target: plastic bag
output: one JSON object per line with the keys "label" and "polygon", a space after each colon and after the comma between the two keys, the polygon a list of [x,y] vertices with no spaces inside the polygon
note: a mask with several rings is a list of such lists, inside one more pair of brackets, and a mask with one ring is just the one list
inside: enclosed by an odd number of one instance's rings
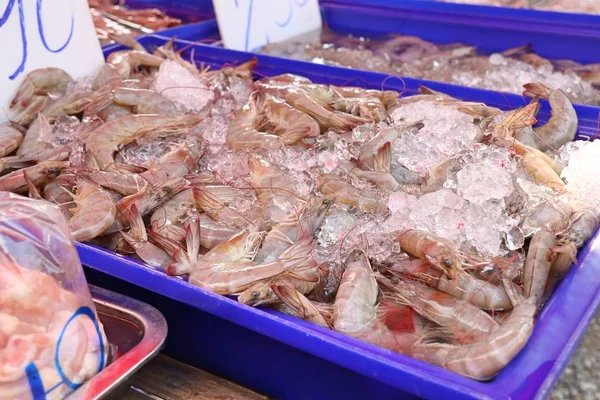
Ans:
{"label": "plastic bag", "polygon": [[58,208],[49,203],[0,191],[0,399],[62,399],[86,381],[103,369],[107,362],[108,343],[95,309],[71,235],[64,217]]}

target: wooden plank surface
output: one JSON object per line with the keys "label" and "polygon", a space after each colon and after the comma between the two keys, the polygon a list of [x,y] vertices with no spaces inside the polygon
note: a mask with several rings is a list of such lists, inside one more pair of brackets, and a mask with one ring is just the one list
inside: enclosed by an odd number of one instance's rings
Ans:
{"label": "wooden plank surface", "polygon": [[160,354],[134,375],[131,381],[130,387],[124,396],[123,400],[240,400],[264,400],[268,398],[236,384]]}

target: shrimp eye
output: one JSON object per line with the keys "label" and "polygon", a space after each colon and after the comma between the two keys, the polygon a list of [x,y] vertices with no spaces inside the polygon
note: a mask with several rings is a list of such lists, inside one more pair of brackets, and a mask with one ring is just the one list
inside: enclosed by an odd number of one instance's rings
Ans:
{"label": "shrimp eye", "polygon": [[443,263],[446,268],[450,268],[454,265],[453,264],[452,260],[448,259],[445,259],[443,262]]}
{"label": "shrimp eye", "polygon": [[259,291],[256,291],[252,292],[252,298],[254,299],[258,299],[260,295],[260,292]]}
{"label": "shrimp eye", "polygon": [[48,174],[53,175],[59,176],[61,174],[61,170],[60,169],[55,167],[52,167],[47,170]]}

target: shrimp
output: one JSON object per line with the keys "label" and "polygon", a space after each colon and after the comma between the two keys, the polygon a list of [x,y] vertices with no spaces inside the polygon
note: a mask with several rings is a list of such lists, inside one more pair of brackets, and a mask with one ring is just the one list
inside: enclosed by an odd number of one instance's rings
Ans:
{"label": "shrimp", "polygon": [[69,166],[69,162],[59,161],[43,161],[33,166],[12,172],[6,175],[0,177],[0,191],[9,191],[20,194],[27,193],[28,189],[27,182],[25,175],[25,173],[36,186],[41,186],[43,185],[53,178],[58,176]]}
{"label": "shrimp", "polygon": [[420,121],[400,128],[392,127],[382,129],[370,140],[363,145],[358,158],[359,166],[363,169],[371,171],[383,171],[390,172],[389,162],[382,163],[381,151],[388,142],[392,147],[396,141],[403,133],[414,129],[419,130],[425,125]]}
{"label": "shrimp", "polygon": [[2,125],[0,128],[0,158],[7,156],[14,152],[18,148],[21,143],[23,139],[23,135],[17,130],[8,125]]}
{"label": "shrimp", "polygon": [[52,91],[58,91],[63,92],[68,84],[73,80],[71,76],[63,70],[59,68],[45,68],[32,71],[24,79],[11,103],[11,110],[13,110],[18,106],[25,108],[30,104],[35,95],[45,95]]}
{"label": "shrimp", "polygon": [[202,142],[193,141],[189,141],[173,150],[165,154],[157,160],[150,162],[146,171],[139,175],[151,184],[155,184],[170,178],[184,176],[193,170],[196,166],[198,160],[202,155],[204,150]]}
{"label": "shrimp", "polygon": [[580,248],[592,237],[599,225],[600,216],[596,210],[596,209],[590,207],[579,210],[571,215],[571,225],[567,232],[564,234],[566,241],[571,242],[578,248]]}
{"label": "shrimp", "polygon": [[242,228],[253,223],[262,216],[260,210],[254,209],[248,212],[241,212],[229,205],[236,198],[247,194],[229,186],[205,186],[201,188],[195,188],[193,193],[195,204],[207,214],[216,221],[224,224],[233,228]]}
{"label": "shrimp", "polygon": [[333,303],[344,271],[344,266],[339,263],[324,262],[318,266],[318,273],[323,277],[308,294],[309,300],[325,303]]}
{"label": "shrimp", "polygon": [[331,199],[324,197],[317,199],[313,199],[307,202],[304,206],[298,213],[293,212],[288,215],[285,220],[271,229],[265,238],[262,246],[256,255],[255,261],[259,263],[267,263],[275,261],[288,247],[302,239],[313,236],[316,231],[323,221],[332,203]]}
{"label": "shrimp", "polygon": [[523,94],[526,96],[548,98],[551,108],[551,118],[544,126],[534,129],[536,135],[534,139],[540,151],[557,150],[565,144],[574,140],[578,125],[578,118],[569,98],[562,90],[551,88],[541,83],[529,83],[524,85],[525,90]]}
{"label": "shrimp", "polygon": [[285,284],[274,284],[270,288],[276,296],[294,312],[295,316],[321,326],[332,329],[333,306],[328,304],[319,304],[312,302],[299,291],[293,287]]}
{"label": "shrimp", "polygon": [[483,339],[490,334],[497,324],[489,314],[467,301],[458,299],[453,296],[417,283],[406,281],[400,281],[393,285],[383,277],[379,281],[387,285],[392,292],[387,295],[392,301],[412,307],[417,313],[439,325],[452,341],[463,344],[475,342]]}
{"label": "shrimp", "polygon": [[535,301],[536,306],[540,305],[543,299],[544,290],[550,273],[552,263],[555,257],[555,253],[553,250],[557,244],[556,235],[548,230],[539,230],[533,237],[530,242],[524,272],[523,284],[526,298],[533,297]]}
{"label": "shrimp", "polygon": [[265,148],[281,146],[283,144],[281,138],[276,135],[258,131],[258,97],[257,93],[252,93],[247,104],[242,107],[236,114],[233,120],[229,125],[226,141],[227,146],[233,150],[242,150],[246,148]]}
{"label": "shrimp", "polygon": [[81,242],[87,241],[101,235],[113,224],[116,213],[116,208],[110,195],[96,184],[83,180],[78,180],[76,187],[76,193],[73,197],[76,206],[70,209],[72,217],[67,221],[74,240]]}
{"label": "shrimp", "polygon": [[425,194],[434,192],[442,189],[445,181],[453,174],[458,172],[462,167],[462,159],[464,154],[460,153],[452,157],[433,167],[428,173],[427,177],[420,187],[421,193]]}
{"label": "shrimp", "polygon": [[376,98],[345,98],[333,100],[329,105],[332,109],[353,115],[368,121],[376,122],[385,121],[388,117],[387,110],[380,99]]}
{"label": "shrimp", "polygon": [[408,260],[405,262],[398,262],[387,268],[392,274],[416,280],[451,295],[460,300],[465,300],[480,308],[490,310],[510,310],[513,306],[504,288],[472,276],[462,271],[456,274],[454,279],[449,279],[441,272],[430,265],[427,261],[417,260]]}
{"label": "shrimp", "polygon": [[248,164],[251,174],[250,176],[251,184],[257,194],[258,200],[263,207],[267,207],[275,197],[282,197],[293,205],[303,201],[301,197],[293,192],[294,182],[292,178],[277,167],[261,156],[251,154],[248,158]]}
{"label": "shrimp", "polygon": [[522,229],[525,237],[529,237],[539,230],[545,229],[557,234],[564,231],[570,225],[570,218],[573,212],[573,210],[569,203],[560,201],[552,202],[548,200],[537,205],[524,220],[522,224]]}
{"label": "shrimp", "polygon": [[76,170],[76,174],[97,184],[125,196],[134,194],[140,191],[140,190],[149,183],[139,175],[135,174],[130,174],[122,172],[106,171],[82,169]]}
{"label": "shrimp", "polygon": [[398,100],[399,94],[398,92],[390,90],[378,90],[359,88],[361,87],[342,86],[344,87],[332,87],[332,89],[336,95],[346,98],[371,98],[379,100],[387,110]]}
{"label": "shrimp", "polygon": [[190,283],[219,294],[231,295],[241,293],[257,281],[270,278],[281,274],[292,268],[303,268],[306,263],[312,263],[312,238],[307,238],[299,241],[284,251],[276,261],[260,264],[248,260],[235,263],[227,262],[208,262],[208,253],[200,259],[190,277]]}
{"label": "shrimp", "polygon": [[40,140],[40,136],[47,136],[52,130],[52,126],[48,118],[41,114],[40,114],[29,127],[25,134],[21,143],[16,152],[16,156],[22,156],[33,157],[45,150],[47,150],[52,147],[49,143],[44,142]]}
{"label": "shrimp", "polygon": [[367,123],[367,120],[348,114],[337,111],[330,111],[320,104],[303,90],[289,89],[285,96],[286,101],[291,105],[300,111],[307,114],[316,120],[321,128],[322,133],[326,131],[330,128],[334,128],[344,131],[352,130],[356,126]]}
{"label": "shrimp", "polygon": [[172,134],[184,132],[192,126],[196,124],[200,121],[200,117],[191,115],[170,116],[158,115],[130,115],[108,122],[91,132],[87,144],[88,149],[99,169],[104,170],[115,169],[114,153],[124,146],[132,142],[141,136],[150,132],[156,133],[161,132]]}
{"label": "shrimp", "polygon": [[412,356],[416,358],[444,368],[470,378],[483,381],[491,379],[515,357],[526,344],[533,330],[534,318],[537,309],[530,298],[517,305],[502,324],[497,327],[486,337],[475,343],[463,345],[452,345],[440,343],[418,343],[413,348]]}
{"label": "shrimp", "polygon": [[520,161],[527,173],[533,177],[536,183],[546,186],[558,193],[563,193],[566,191],[565,184],[555,170],[552,165],[549,164],[546,159],[529,147],[515,141],[514,149],[521,157]]}
{"label": "shrimp", "polygon": [[186,250],[182,249],[179,244],[150,230],[150,236],[160,245],[166,250],[171,253],[176,262],[168,265],[166,269],[167,274],[173,276],[177,276],[191,273],[200,258],[200,224],[198,220],[190,219],[185,225],[185,238]]}
{"label": "shrimp", "polygon": [[112,65],[108,63],[104,63],[100,70],[92,82],[92,90],[97,91],[103,87],[112,86],[117,84],[121,82],[121,78],[118,70]]}
{"label": "shrimp", "polygon": [[23,126],[27,126],[33,122],[38,114],[42,112],[46,106],[49,100],[48,96],[34,96],[32,100],[28,103],[26,107],[20,110],[16,116],[11,119],[14,124]]}
{"label": "shrimp", "polygon": [[368,213],[386,214],[388,210],[386,205],[376,199],[364,194],[353,186],[347,181],[335,175],[329,174],[320,174],[317,178],[317,186],[320,192],[327,196],[334,197],[336,201],[354,207],[363,212]]}
{"label": "shrimp", "polygon": [[335,330],[356,338],[388,349],[407,354],[418,338],[414,333],[401,333],[390,331],[377,314],[377,302],[379,289],[366,254],[361,250],[355,249],[346,260],[346,269],[344,273],[334,302],[333,319],[333,326]]}
{"label": "shrimp", "polygon": [[72,200],[72,193],[74,190],[76,183],[76,175],[68,174],[63,174],[49,181],[44,187],[43,194],[43,198],[59,206],[66,220],[70,219],[72,215],[69,209],[69,204]]}
{"label": "shrimp", "polygon": [[163,63],[164,59],[155,55],[150,54],[144,51],[134,50],[123,50],[111,53],[107,58],[107,62],[115,67],[122,79],[128,79],[135,70],[142,66],[158,68]]}
{"label": "shrimp", "polygon": [[267,130],[281,137],[286,145],[294,144],[305,138],[313,138],[320,135],[320,131],[319,124],[310,116],[300,111],[279,99],[269,96],[264,102],[262,111],[267,122]]}
{"label": "shrimp", "polygon": [[113,224],[105,233],[113,233],[129,226],[126,216],[129,208],[135,204],[141,215],[144,216],[158,207],[184,189],[187,183],[184,178],[173,178],[154,186],[148,185],[143,187],[139,192],[125,197],[116,203],[117,214]]}
{"label": "shrimp", "polygon": [[188,221],[193,218],[197,218],[199,214],[196,208],[192,189],[186,189],[173,197],[155,210],[152,214],[150,220],[150,225],[152,229],[161,235],[176,242],[184,241],[186,232],[183,226]]}
{"label": "shrimp", "polygon": [[402,249],[407,253],[422,260],[430,263],[444,273],[452,277],[456,276],[457,272],[462,269],[462,262],[458,251],[452,242],[425,231],[411,229],[403,232],[398,233],[395,240],[399,243]]}
{"label": "shrimp", "polygon": [[138,257],[147,264],[154,267],[165,268],[173,263],[173,259],[163,250],[150,242],[148,239],[148,235],[141,216],[134,203],[129,210],[127,217],[129,221],[131,228],[129,232],[120,231],[120,234],[134,250]]}
{"label": "shrimp", "polygon": [[122,106],[133,107],[135,114],[150,114],[173,115],[180,114],[173,102],[161,94],[152,90],[128,88],[117,88],[112,91],[112,101],[117,104]]}
{"label": "shrimp", "polygon": [[[384,190],[395,191],[399,190],[401,186],[398,182],[389,172],[377,171],[366,171],[359,168],[355,167],[350,164],[343,163],[341,164],[346,164],[345,168],[348,172],[348,177],[352,179],[365,180],[375,185],[379,188]],[[389,147],[389,142],[385,147]]]}
{"label": "shrimp", "polygon": [[292,288],[303,294],[306,294],[312,291],[320,281],[324,279],[327,271],[319,268],[314,258],[313,261],[302,264],[302,269],[298,268],[293,268],[273,278],[257,282],[239,295],[238,300],[241,303],[253,306],[257,306],[272,303],[277,301],[277,295],[273,292],[272,287],[274,284],[280,285],[282,284]]}
{"label": "shrimp", "polygon": [[201,246],[207,249],[213,249],[217,245],[222,242],[229,239],[236,234],[240,232],[240,229],[235,229],[219,224],[206,214],[203,213],[199,215],[199,219],[202,234],[200,238],[200,242]]}

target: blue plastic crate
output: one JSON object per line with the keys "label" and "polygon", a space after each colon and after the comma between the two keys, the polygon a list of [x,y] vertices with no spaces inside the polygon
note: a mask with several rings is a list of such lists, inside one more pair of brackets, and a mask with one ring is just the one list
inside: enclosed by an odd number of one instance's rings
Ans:
{"label": "blue plastic crate", "polygon": [[380,8],[388,10],[400,10],[431,13],[435,14],[468,17],[475,21],[483,19],[493,22],[505,23],[512,22],[528,29],[530,25],[541,25],[561,31],[575,30],[580,31],[587,31],[591,34],[600,32],[600,15],[558,12],[552,11],[513,8],[453,3],[445,3],[434,0],[320,0],[321,4],[335,4],[347,6],[355,6],[373,8]]}
{"label": "blue plastic crate", "polygon": [[181,0],[126,0],[125,5],[131,9],[152,8],[156,8],[164,12],[173,17],[178,18],[187,23],[192,23],[214,18],[215,16],[213,6],[211,0],[195,0],[191,1]]}
{"label": "blue plastic crate", "polygon": [[[600,240],[597,234],[578,255],[578,266],[571,269],[541,313],[532,336],[526,347],[493,381],[486,383],[478,382],[411,358],[271,310],[256,309],[238,303],[234,300],[202,290],[179,278],[168,277],[163,271],[149,267],[135,260],[87,244],[78,244],[79,253],[91,283],[138,298],[158,308],[167,318],[170,330],[167,353],[181,360],[209,370],[271,396],[288,399],[382,399],[423,397],[434,399],[523,399],[542,398],[548,394],[578,343],[600,302]],[[350,83],[380,89],[380,74],[362,74],[359,82],[347,79],[354,71],[258,56],[257,75],[269,76],[287,72],[301,74],[315,81],[336,84]],[[250,54],[203,46],[195,49],[195,61],[215,66],[243,62],[253,58]],[[463,97],[475,96],[480,101],[498,101],[504,97],[497,93],[461,88]],[[165,42],[155,37],[146,37],[141,40],[148,48]],[[413,93],[420,81],[406,80],[407,93]],[[393,89],[403,83],[396,82],[385,87]],[[444,84],[437,84],[437,90],[444,90]]]}

